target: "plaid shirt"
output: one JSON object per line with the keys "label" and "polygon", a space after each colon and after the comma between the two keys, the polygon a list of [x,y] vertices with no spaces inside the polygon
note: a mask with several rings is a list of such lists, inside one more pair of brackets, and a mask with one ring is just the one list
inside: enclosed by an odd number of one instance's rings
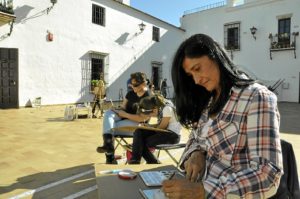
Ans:
{"label": "plaid shirt", "polygon": [[233,87],[231,90],[231,96],[221,112],[213,120],[211,125],[206,133],[201,130],[209,119],[207,109],[202,115],[197,126],[191,133],[185,150],[181,159],[181,168],[183,168],[184,161],[188,159],[193,151],[198,150],[203,150],[207,151],[206,162],[206,174],[202,180],[207,198],[256,198],[267,198],[275,194],[280,181],[280,178],[283,173],[282,164],[282,159],[279,132],[279,113],[277,107],[277,97],[265,87],[256,83],[244,89]]}

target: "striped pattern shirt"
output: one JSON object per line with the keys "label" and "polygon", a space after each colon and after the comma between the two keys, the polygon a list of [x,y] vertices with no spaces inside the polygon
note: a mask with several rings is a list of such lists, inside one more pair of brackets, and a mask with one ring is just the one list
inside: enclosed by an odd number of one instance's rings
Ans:
{"label": "striped pattern shirt", "polygon": [[225,198],[245,198],[250,199],[267,198],[275,194],[283,173],[280,141],[279,134],[279,121],[280,117],[277,107],[277,98],[275,94],[270,91],[264,86],[255,83],[249,86],[244,89],[233,87],[228,101],[221,112],[214,118],[207,132],[203,132],[202,129],[209,120],[208,114],[207,110],[202,114],[197,126],[191,133],[181,160],[182,169],[184,161],[188,159],[193,151],[198,150],[203,150],[207,151],[206,162],[206,174],[202,180],[203,185],[206,192],[206,197],[218,199]]}

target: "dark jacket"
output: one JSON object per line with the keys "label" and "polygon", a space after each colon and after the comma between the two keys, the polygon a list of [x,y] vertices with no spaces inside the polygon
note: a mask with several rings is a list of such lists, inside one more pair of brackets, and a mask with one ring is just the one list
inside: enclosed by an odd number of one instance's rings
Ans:
{"label": "dark jacket", "polygon": [[281,178],[279,187],[276,194],[272,197],[269,199],[300,199],[299,183],[298,178],[296,161],[292,145],[289,143],[283,140],[281,140],[282,153],[283,159],[283,164],[284,174]]}

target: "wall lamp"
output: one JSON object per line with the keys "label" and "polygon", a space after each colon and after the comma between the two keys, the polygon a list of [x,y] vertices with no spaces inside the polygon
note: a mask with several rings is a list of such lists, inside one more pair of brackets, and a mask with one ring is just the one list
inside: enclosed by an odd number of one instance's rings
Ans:
{"label": "wall lamp", "polygon": [[57,2],[57,0],[50,0],[50,1],[52,4],[52,6],[48,7],[47,10],[47,14],[49,14],[49,13],[53,8],[54,6]]}
{"label": "wall lamp", "polygon": [[55,6],[53,5],[57,3],[57,0],[50,0],[52,4],[52,6]]}
{"label": "wall lamp", "polygon": [[250,28],[251,33],[254,39],[256,40],[256,36],[255,36],[257,29],[257,28],[253,26],[254,27]]}
{"label": "wall lamp", "polygon": [[138,24],[140,31],[143,32],[146,26],[143,22],[140,24]]}

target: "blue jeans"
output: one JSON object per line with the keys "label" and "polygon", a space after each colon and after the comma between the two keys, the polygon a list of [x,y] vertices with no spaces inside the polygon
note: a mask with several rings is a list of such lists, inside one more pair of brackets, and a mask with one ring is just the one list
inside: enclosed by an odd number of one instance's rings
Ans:
{"label": "blue jeans", "polygon": [[103,134],[122,135],[129,135],[133,136],[133,132],[115,132],[110,129],[124,126],[135,126],[139,125],[139,122],[132,121],[128,119],[123,119],[118,116],[115,112],[110,109],[104,113],[103,122]]}

